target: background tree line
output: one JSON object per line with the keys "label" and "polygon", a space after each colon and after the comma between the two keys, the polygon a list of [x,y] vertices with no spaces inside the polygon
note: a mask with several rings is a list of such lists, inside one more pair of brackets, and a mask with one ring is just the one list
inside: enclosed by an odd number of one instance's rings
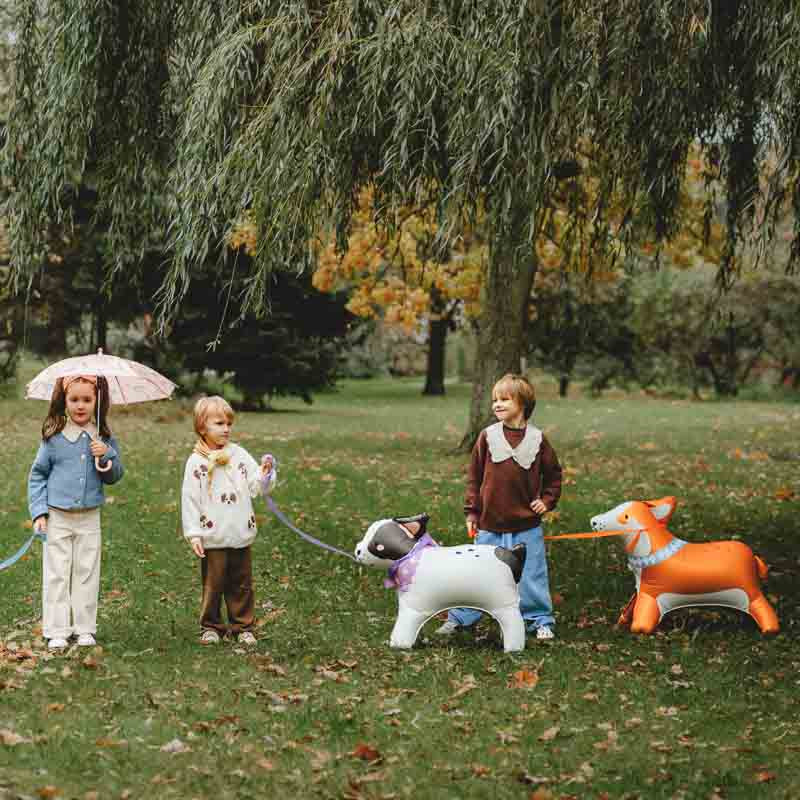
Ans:
{"label": "background tree line", "polygon": [[[106,288],[117,280],[143,283],[149,252],[156,252],[159,329],[165,332],[183,309],[193,283],[215,276],[218,307],[230,296],[245,314],[266,309],[275,273],[311,272],[332,241],[335,260],[345,257],[359,213],[364,213],[389,245],[407,222],[404,210],[434,215],[414,254],[427,274],[473,269],[464,231],[472,230],[482,249],[477,368],[466,444],[485,421],[488,389],[500,373],[517,368],[528,347],[529,319],[541,319],[533,283],[542,264],[542,236],[550,236],[563,254],[562,270],[601,275],[637,263],[642,244],[680,239],[686,167],[699,147],[704,160],[704,195],[695,202],[707,244],[724,194],[717,268],[718,282],[730,286],[745,262],[764,263],[764,247],[791,205],[800,206],[797,173],[800,136],[800,9],[786,0],[640,3],[553,0],[538,4],[462,2],[421,4],[407,0],[352,2],[114,2],[76,0],[70,7],[17,0],[12,24],[16,37],[15,79],[4,154],[13,290],[29,290],[47,262],[52,243],[70,236],[75,197],[88,185],[95,196],[90,224],[104,237],[99,262]],[[420,287],[412,301],[432,308],[430,332],[448,330],[457,306],[442,299],[444,279]],[[228,244],[245,218],[253,226],[255,247],[234,271]],[[786,257],[791,266],[800,252],[800,223],[795,213]]]}

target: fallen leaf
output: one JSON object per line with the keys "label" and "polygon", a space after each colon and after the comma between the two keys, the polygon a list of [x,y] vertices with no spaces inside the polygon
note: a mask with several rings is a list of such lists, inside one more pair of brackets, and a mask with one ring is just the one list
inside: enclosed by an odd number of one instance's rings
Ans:
{"label": "fallen leaf", "polygon": [[554,726],[547,729],[538,737],[539,741],[547,742],[552,740],[556,738],[560,731],[560,726]]}
{"label": "fallen leaf", "polygon": [[60,794],[60,790],[56,787],[52,785],[47,785],[36,790],[36,793],[38,797],[42,798],[42,800],[49,800],[52,798],[57,798]]}
{"label": "fallen leaf", "polygon": [[186,752],[191,749],[186,744],[179,739],[175,738],[161,746],[160,751],[175,754]]}
{"label": "fallen leaf", "polygon": [[770,782],[776,779],[777,777],[776,773],[766,770],[758,770],[754,776],[754,780],[758,783],[765,783]]}
{"label": "fallen leaf", "polygon": [[348,754],[354,757],[363,760],[371,762],[375,761],[381,758],[381,755],[379,751],[366,743],[360,743]]}
{"label": "fallen leaf", "polygon": [[267,771],[271,771],[275,769],[274,763],[270,760],[266,758],[260,758],[255,762],[256,766]]}
{"label": "fallen leaf", "polygon": [[513,673],[508,683],[508,688],[517,689],[528,689],[533,688],[539,683],[539,676],[537,671],[524,668]]}
{"label": "fallen leaf", "polygon": [[451,680],[451,685],[458,687],[453,697],[459,697],[477,688],[477,684],[474,675],[468,673],[463,679],[461,683],[455,680]]}
{"label": "fallen leaf", "polygon": [[30,740],[23,737],[15,732],[8,729],[0,729],[0,742],[5,746],[12,747],[21,744],[30,742]]}

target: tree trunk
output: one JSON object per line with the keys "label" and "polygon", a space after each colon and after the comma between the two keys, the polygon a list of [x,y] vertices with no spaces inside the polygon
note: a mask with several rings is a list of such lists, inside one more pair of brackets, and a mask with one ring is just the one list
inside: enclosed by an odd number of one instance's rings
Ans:
{"label": "tree trunk", "polygon": [[429,340],[427,354],[426,381],[422,395],[445,395],[444,379],[445,375],[445,365],[446,339],[450,320],[443,316],[429,321]]}
{"label": "tree trunk", "polygon": [[[498,379],[507,372],[519,372],[521,358],[525,351],[525,337],[530,293],[537,266],[532,247],[526,244],[515,246],[522,238],[507,236],[503,247],[496,247],[490,253],[480,326],[470,412],[467,430],[460,444],[460,449],[471,449],[481,430],[494,420],[490,412],[491,390]],[[505,244],[516,238],[515,245]]]}
{"label": "tree trunk", "polygon": [[67,322],[67,313],[65,299],[71,272],[68,270],[66,260],[59,263],[48,263],[42,273],[41,282],[41,291],[47,305],[47,317],[46,352],[47,356],[62,356],[66,354],[67,348],[66,338]]}
{"label": "tree trunk", "polygon": [[570,376],[567,374],[561,374],[559,381],[559,396],[563,398],[567,398],[570,382]]}

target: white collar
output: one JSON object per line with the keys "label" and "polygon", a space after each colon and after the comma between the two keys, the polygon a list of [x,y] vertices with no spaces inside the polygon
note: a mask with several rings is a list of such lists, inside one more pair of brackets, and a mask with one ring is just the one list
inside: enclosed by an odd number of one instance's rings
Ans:
{"label": "white collar", "polygon": [[86,432],[90,439],[95,439],[98,435],[98,431],[96,425],[90,422],[83,426],[79,426],[68,418],[64,428],[61,431],[65,438],[72,443],[76,442],[83,432]]}
{"label": "white collar", "polygon": [[516,448],[512,448],[504,435],[502,422],[498,422],[486,428],[486,438],[492,462],[497,463],[513,458],[523,469],[529,469],[539,451],[543,435],[541,431],[530,424],[526,424],[525,432],[522,440]]}

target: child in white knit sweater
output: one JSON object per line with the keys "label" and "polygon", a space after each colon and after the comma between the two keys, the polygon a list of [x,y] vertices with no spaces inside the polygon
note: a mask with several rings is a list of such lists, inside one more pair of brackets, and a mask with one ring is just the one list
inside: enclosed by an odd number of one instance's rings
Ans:
{"label": "child in white knit sweater", "polygon": [[[220,396],[200,398],[194,409],[194,427],[199,439],[186,463],[182,491],[182,514],[183,532],[201,563],[202,587],[201,624],[201,643],[216,643],[229,632],[240,642],[249,645],[257,644],[253,631],[255,602],[252,581],[251,545],[257,533],[256,520],[251,498],[261,492],[264,485],[269,493],[275,484],[276,474],[271,457],[266,456],[260,466],[244,448],[229,441],[234,418],[233,408]],[[221,604],[224,597],[229,623],[222,621]]]}

